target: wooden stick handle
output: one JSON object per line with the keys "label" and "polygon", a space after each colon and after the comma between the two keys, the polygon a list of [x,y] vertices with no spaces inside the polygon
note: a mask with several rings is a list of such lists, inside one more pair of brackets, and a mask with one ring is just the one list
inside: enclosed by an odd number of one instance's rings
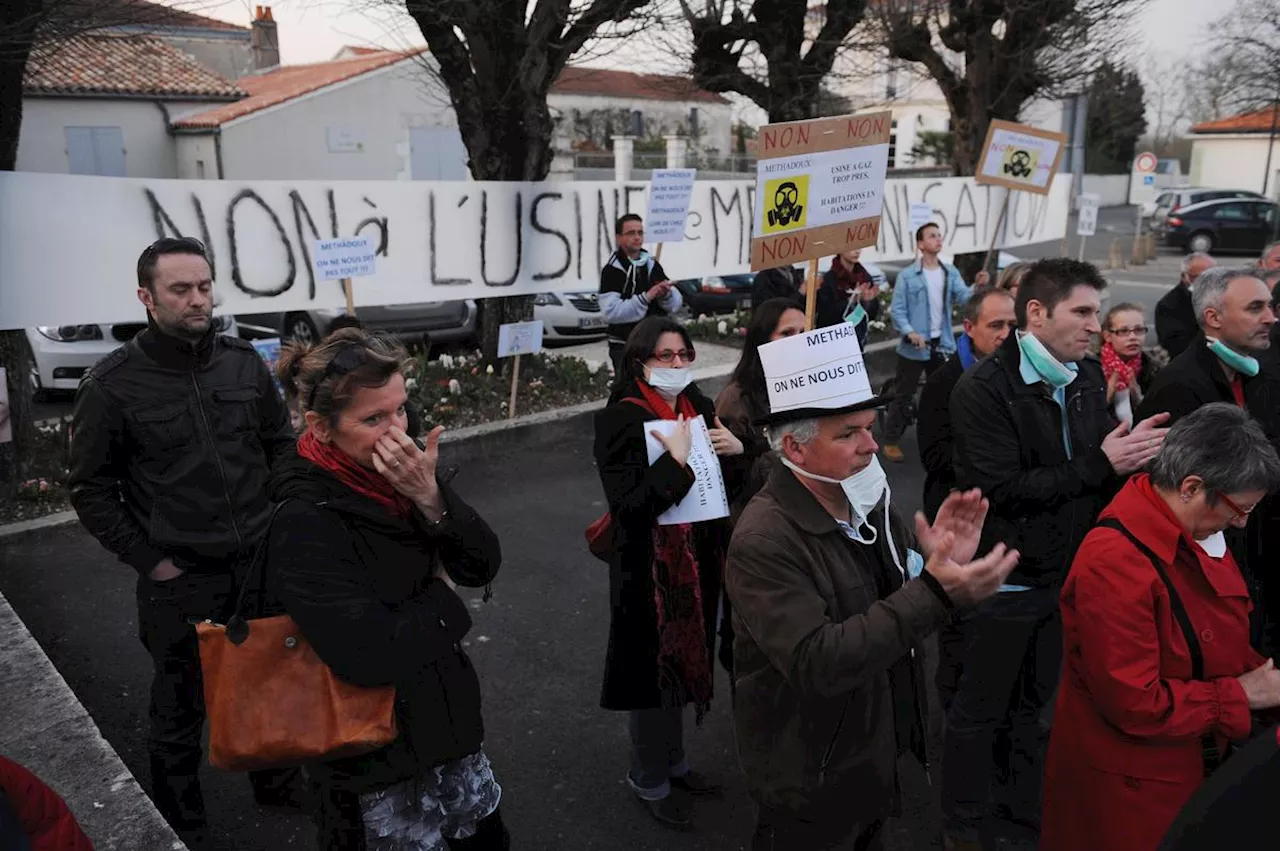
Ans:
{"label": "wooden stick handle", "polygon": [[657,246],[654,254],[654,258],[656,262],[660,262],[663,250],[664,243],[659,242]]}
{"label": "wooden stick handle", "polygon": [[353,287],[351,278],[342,278],[342,284],[344,291],[346,306],[346,314],[350,316],[355,316],[355,311],[353,299]]}
{"label": "wooden stick handle", "polygon": [[509,410],[508,419],[513,419],[516,415],[517,395],[520,369],[521,355],[517,354],[514,360],[509,402]]}

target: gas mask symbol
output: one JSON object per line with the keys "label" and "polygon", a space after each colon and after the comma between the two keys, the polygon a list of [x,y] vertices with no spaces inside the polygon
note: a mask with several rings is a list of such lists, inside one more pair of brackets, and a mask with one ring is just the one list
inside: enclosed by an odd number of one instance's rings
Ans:
{"label": "gas mask symbol", "polygon": [[774,209],[768,211],[767,217],[770,226],[785,226],[800,219],[804,210],[803,205],[798,204],[799,196],[799,190],[794,182],[787,181],[777,187],[774,197]]}

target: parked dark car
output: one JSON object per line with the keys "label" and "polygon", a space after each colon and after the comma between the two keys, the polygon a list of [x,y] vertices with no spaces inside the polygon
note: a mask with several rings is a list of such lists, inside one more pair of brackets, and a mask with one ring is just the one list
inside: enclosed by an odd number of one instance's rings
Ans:
{"label": "parked dark car", "polygon": [[1154,225],[1158,225],[1168,216],[1185,208],[1205,201],[1238,199],[1247,200],[1266,200],[1265,196],[1253,191],[1243,190],[1215,189],[1195,187],[1177,187],[1165,190],[1153,201],[1150,211],[1143,204],[1143,215],[1151,220]]}
{"label": "parked dark car", "polygon": [[[410,344],[428,343],[439,344],[466,342],[475,338],[478,308],[473,300],[451,300],[397,305],[363,306],[356,308],[356,316],[371,330],[391,334]],[[313,309],[306,311],[245,315],[236,316],[243,336],[254,337],[278,337],[312,344],[323,338],[329,322],[345,312],[340,309]]]}
{"label": "parked dark car", "polygon": [[1190,252],[1237,252],[1258,253],[1272,240],[1280,205],[1267,201],[1241,200],[1213,200],[1184,207],[1154,224],[1154,230],[1165,244]]}
{"label": "parked dark car", "polygon": [[690,313],[694,315],[730,313],[736,309],[751,309],[751,293],[754,275],[748,274],[737,274],[733,275],[713,275],[695,279],[676,280],[675,285],[679,290]]}

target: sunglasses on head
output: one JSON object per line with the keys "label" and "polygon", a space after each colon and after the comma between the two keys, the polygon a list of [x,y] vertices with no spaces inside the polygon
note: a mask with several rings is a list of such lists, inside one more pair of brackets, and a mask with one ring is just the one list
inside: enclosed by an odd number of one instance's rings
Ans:
{"label": "sunglasses on head", "polygon": [[307,407],[311,411],[314,407],[316,396],[321,385],[330,379],[336,377],[340,377],[362,366],[365,362],[365,350],[363,346],[352,345],[343,348],[329,361],[321,377],[313,386],[310,392]]}

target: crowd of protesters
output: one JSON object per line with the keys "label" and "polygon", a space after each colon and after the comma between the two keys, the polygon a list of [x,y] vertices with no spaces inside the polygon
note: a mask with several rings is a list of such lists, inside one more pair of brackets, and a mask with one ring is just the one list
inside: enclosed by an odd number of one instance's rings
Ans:
{"label": "crowd of protesters", "polygon": [[[1280,709],[1280,673],[1268,658],[1280,642],[1280,582],[1274,577],[1280,481],[1280,356],[1271,345],[1277,318],[1265,267],[1232,269],[1196,253],[1153,316],[1159,348],[1149,349],[1143,308],[1126,302],[1100,314],[1106,282],[1093,265],[1064,258],[1017,264],[969,283],[940,257],[944,234],[935,223],[916,232],[918,259],[899,275],[886,313],[898,338],[894,382],[834,407],[773,408],[761,348],[805,332],[805,290],[814,285],[817,325],[864,342],[881,309],[880,290],[854,251],[837,256],[823,279],[809,283],[788,267],[760,273],[740,363],[714,401],[693,381],[697,347],[675,315],[682,298],[644,243],[643,221],[629,214],[616,222],[617,247],[600,276],[615,384],[594,422],[594,457],[609,513],[593,527],[609,566],[609,626],[600,707],[625,714],[630,742],[626,784],[644,810],[666,828],[692,829],[698,800],[722,797],[720,785],[688,762],[685,733],[713,704],[716,661],[728,671],[738,757],[757,808],[750,843],[755,851],[884,847],[887,821],[900,813],[899,757],[912,753],[941,784],[944,849],[1156,850],[1188,801]],[[360,689],[395,688],[394,741],[298,765],[266,765],[249,777],[258,804],[312,810],[321,849],[503,850],[512,844],[500,812],[502,789],[485,753],[478,678],[462,646],[472,618],[456,587],[488,587],[500,570],[501,546],[485,520],[451,489],[435,428],[425,435],[405,389],[409,358],[400,344],[345,321],[314,346],[287,344],[274,378],[251,345],[214,332],[211,265],[200,242],[162,238],[141,253],[136,277],[149,328],[90,370],[76,395],[71,495],[84,527],[138,574],[139,635],[155,665],[148,730],[152,799],[192,848],[210,841],[199,776],[205,714],[195,621],[233,621],[251,564],[266,563],[260,603],[286,614],[335,677]],[[702,420],[728,492],[729,517],[679,525],[660,521],[698,482],[691,459],[696,421]],[[922,513],[902,517],[879,459],[903,461],[899,442],[914,416],[925,477]],[[928,765],[930,692],[936,691],[944,717],[942,765]]]}

